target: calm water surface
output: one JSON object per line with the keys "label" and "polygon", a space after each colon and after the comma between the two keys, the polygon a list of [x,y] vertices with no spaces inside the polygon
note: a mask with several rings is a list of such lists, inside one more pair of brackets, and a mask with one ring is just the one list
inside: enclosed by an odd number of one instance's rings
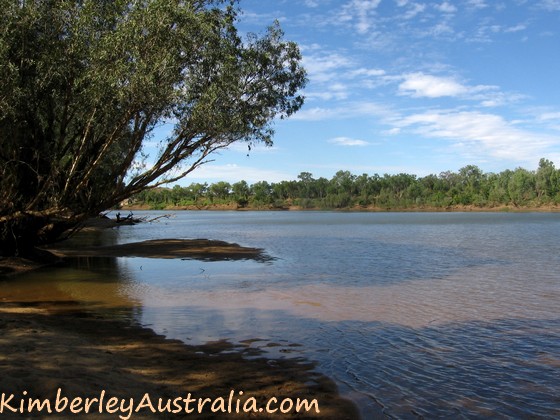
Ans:
{"label": "calm water surface", "polygon": [[[133,258],[81,260],[75,266],[34,273],[19,281],[0,282],[0,299],[77,300],[93,308],[122,308],[122,314],[165,335],[193,344],[225,339],[241,347],[251,346],[264,350],[272,357],[300,357],[317,361],[318,369],[336,380],[342,393],[358,403],[364,418],[392,417],[397,418],[560,418],[560,214],[452,213],[222,212],[178,212],[170,219],[102,232],[86,239],[93,243],[123,243],[162,238],[201,238],[218,239],[264,249],[273,259],[268,262],[242,261],[211,262]],[[45,282],[52,284],[46,293]]]}

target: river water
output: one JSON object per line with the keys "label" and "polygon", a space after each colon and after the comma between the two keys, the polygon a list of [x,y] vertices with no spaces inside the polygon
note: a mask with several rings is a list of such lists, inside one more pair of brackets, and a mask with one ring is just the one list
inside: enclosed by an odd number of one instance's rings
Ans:
{"label": "river water", "polygon": [[[264,350],[267,356],[303,358],[317,362],[317,369],[336,380],[342,394],[356,401],[364,418],[560,418],[560,213],[351,213],[329,212],[197,212],[177,212],[171,218],[102,232],[85,238],[92,243],[114,244],[166,238],[200,238],[217,239],[265,249],[270,261],[229,261],[161,260],[141,258],[80,259],[73,267],[50,269],[27,275],[17,281],[0,281],[0,296],[4,299],[53,300],[70,298],[92,308],[121,308],[123,315],[164,335],[192,344],[220,340]],[[155,217],[159,212],[135,213]]]}

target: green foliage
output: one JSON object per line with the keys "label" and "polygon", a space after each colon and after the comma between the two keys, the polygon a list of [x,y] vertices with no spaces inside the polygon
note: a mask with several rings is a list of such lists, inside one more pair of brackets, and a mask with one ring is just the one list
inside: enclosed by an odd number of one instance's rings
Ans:
{"label": "green foliage", "polygon": [[[538,171],[530,171],[519,168],[514,171],[506,170],[498,174],[486,174],[476,166],[470,164],[456,172],[447,171],[437,175],[432,174],[421,178],[404,173],[381,176],[377,174],[356,176],[347,171],[339,171],[329,180],[322,178],[315,179],[310,172],[302,172],[298,177],[298,181],[283,181],[272,184],[262,181],[249,186],[245,180],[235,183],[228,190],[229,184],[222,182],[211,185],[200,193],[199,197],[214,197],[218,195],[215,191],[224,191],[220,196],[222,204],[235,202],[238,206],[260,208],[285,208],[292,204],[304,209],[342,209],[360,207],[375,207],[384,209],[446,208],[456,205],[481,207],[510,206],[537,206],[560,202],[560,170],[556,170],[550,161],[542,158]],[[153,207],[159,204],[167,194],[166,189],[160,189],[155,196],[139,195],[135,197],[137,204],[146,203]],[[192,184],[182,190],[199,189],[199,184]]]}
{"label": "green foliage", "polygon": [[[16,1],[2,0],[0,6],[0,188],[0,254],[7,255],[35,244],[39,240],[49,241],[62,229],[145,190],[176,181],[206,162],[212,153],[239,141],[272,143],[274,119],[289,117],[303,105],[303,98],[297,93],[307,82],[297,45],[284,40],[278,23],[272,24],[263,36],[249,35],[245,40],[240,37],[235,26],[238,12],[236,1],[210,0],[169,1],[165,0],[74,0],[54,1],[36,0]],[[176,124],[169,136],[161,141],[159,151],[148,166],[143,148],[158,123],[171,121]],[[192,197],[172,196],[163,201],[175,203],[199,199],[200,192],[192,191]],[[223,191],[210,191],[221,199],[227,199]],[[21,223],[36,217],[36,223]]]}
{"label": "green foliage", "polygon": [[250,189],[251,195],[252,200],[257,206],[270,204],[273,200],[272,194],[272,190],[271,186],[268,182],[264,181],[260,181],[252,185]]}
{"label": "green foliage", "polygon": [[246,181],[240,181],[232,185],[232,191],[233,197],[236,202],[239,206],[244,207],[249,203],[250,190],[249,186]]}

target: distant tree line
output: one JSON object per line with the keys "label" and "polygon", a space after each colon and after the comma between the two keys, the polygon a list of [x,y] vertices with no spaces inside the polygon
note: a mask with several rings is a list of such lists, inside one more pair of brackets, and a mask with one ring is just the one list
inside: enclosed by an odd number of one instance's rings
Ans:
{"label": "distant tree line", "polygon": [[521,168],[496,173],[485,173],[475,165],[468,165],[456,172],[448,171],[423,177],[403,173],[395,174],[355,175],[348,171],[339,171],[330,180],[323,177],[315,178],[308,172],[302,172],[296,180],[273,183],[262,181],[249,185],[245,180],[232,184],[222,181],[211,184],[203,183],[193,183],[186,187],[160,188],[142,191],[131,198],[129,205],[146,205],[153,209],[161,209],[169,207],[198,207],[227,205],[242,208],[283,208],[295,206],[305,209],[335,209],[356,208],[406,209],[427,207],[444,208],[456,206],[471,206],[483,208],[504,206],[527,207],[560,204],[560,172],[551,161],[543,158],[534,172]]}

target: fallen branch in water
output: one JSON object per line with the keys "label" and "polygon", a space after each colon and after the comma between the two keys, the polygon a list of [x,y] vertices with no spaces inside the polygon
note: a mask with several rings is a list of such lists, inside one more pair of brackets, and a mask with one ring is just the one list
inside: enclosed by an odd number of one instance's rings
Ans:
{"label": "fallen branch in water", "polygon": [[160,219],[164,218],[168,219],[176,216],[173,214],[164,214],[166,215],[161,215],[157,217],[147,220],[147,216],[144,221],[150,223],[154,222]]}

